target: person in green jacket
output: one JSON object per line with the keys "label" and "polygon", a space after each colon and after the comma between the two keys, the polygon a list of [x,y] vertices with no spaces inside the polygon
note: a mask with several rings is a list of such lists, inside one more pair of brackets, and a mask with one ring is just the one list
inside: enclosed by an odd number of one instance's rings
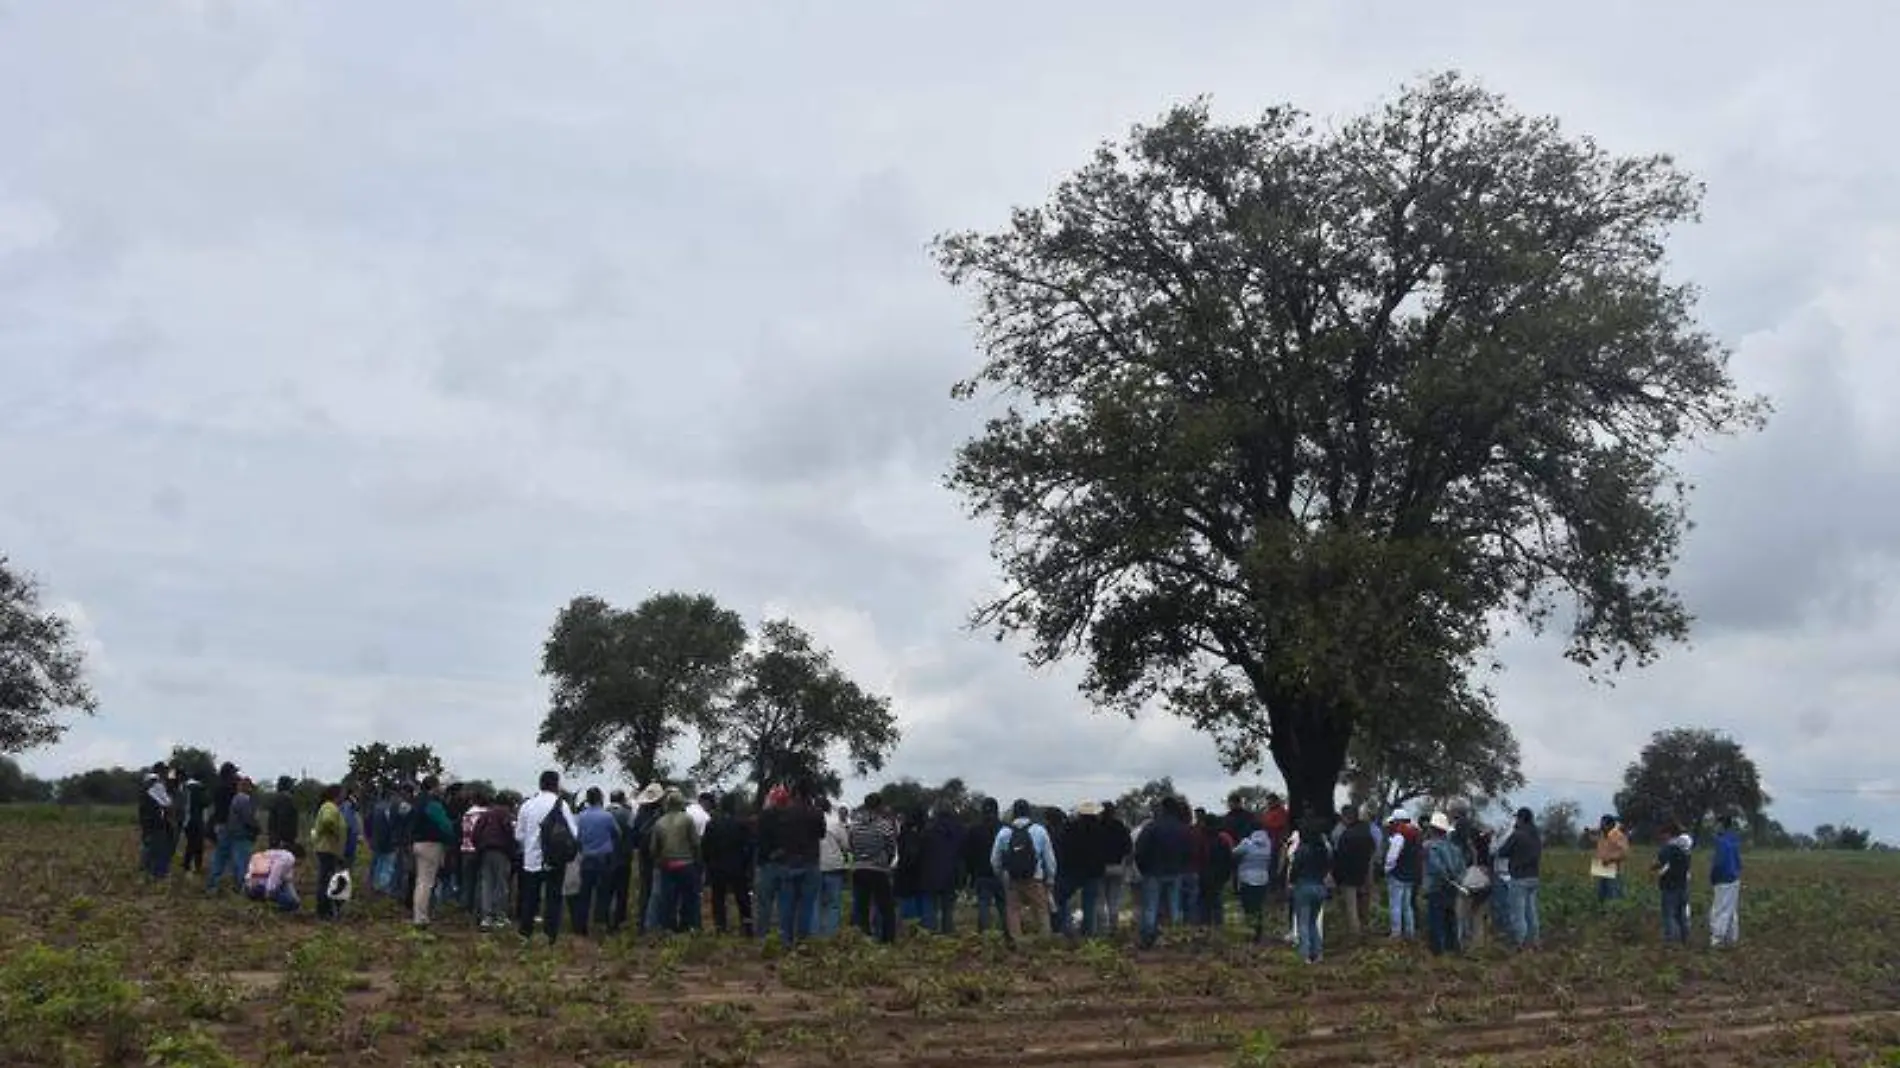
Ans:
{"label": "person in green jacket", "polygon": [[348,829],[340,809],[341,787],[333,784],[323,789],[320,805],[312,826],[312,847],[317,857],[318,880],[316,913],[320,920],[334,919],[339,914],[339,905],[330,897],[330,886],[334,875],[343,868],[343,857]]}
{"label": "person in green jacket", "polygon": [[412,923],[418,927],[426,927],[432,922],[431,907],[436,880],[441,873],[448,847],[452,844],[459,844],[459,833],[451,821],[439,791],[439,782],[435,776],[423,779],[421,793],[416,800],[412,815],[416,880],[412,902]]}

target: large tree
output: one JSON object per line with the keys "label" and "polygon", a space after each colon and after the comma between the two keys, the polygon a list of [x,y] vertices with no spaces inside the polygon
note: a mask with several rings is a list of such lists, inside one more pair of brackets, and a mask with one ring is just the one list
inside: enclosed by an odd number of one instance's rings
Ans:
{"label": "large tree", "polygon": [[206,785],[213,783],[217,777],[218,761],[213,751],[207,748],[178,744],[174,744],[165,763],[183,779],[194,779]]}
{"label": "large tree", "polygon": [[76,644],[68,621],[58,614],[41,608],[37,583],[30,576],[12,571],[5,556],[0,556],[0,754],[19,752],[56,742],[68,729],[59,717],[70,710],[92,715],[97,703],[84,679],[82,652]]}
{"label": "large tree", "polygon": [[832,765],[833,752],[842,751],[850,770],[860,777],[880,768],[901,737],[887,698],[867,692],[838,669],[829,652],[815,646],[808,634],[787,620],[769,620],[762,625],[757,648],[744,658],[739,685],[728,708],[701,725],[700,758],[693,775],[701,783],[725,782],[739,774],[753,786],[755,804],[761,803],[771,785],[811,784],[835,795],[842,789],[842,777]]}
{"label": "large tree", "polygon": [[440,777],[444,772],[444,765],[431,746],[424,744],[393,745],[379,741],[355,746],[349,750],[346,779],[371,795],[384,793],[403,783],[417,783],[429,776]]}
{"label": "large tree", "polygon": [[1525,786],[1519,746],[1511,730],[1486,703],[1476,702],[1467,708],[1438,717],[1390,715],[1392,708],[1373,710],[1356,724],[1341,780],[1354,804],[1368,805],[1381,814],[1422,798],[1464,798],[1482,808]]}
{"label": "large tree", "polygon": [[1758,769],[1736,740],[1710,729],[1679,728],[1657,732],[1624,774],[1624,788],[1614,797],[1619,814],[1638,836],[1649,839],[1663,823],[1673,820],[1699,835],[1714,816],[1731,815],[1753,826],[1770,800],[1763,790]]}
{"label": "large tree", "polygon": [[748,636],[742,620],[711,597],[672,592],[652,596],[632,610],[617,609],[597,597],[580,596],[560,611],[544,647],[542,673],[550,679],[552,700],[537,737],[565,767],[598,771],[613,763],[633,782],[644,785],[663,778],[665,751],[688,727],[707,727],[729,692]]}
{"label": "large tree", "polygon": [[1694,290],[1663,279],[1663,234],[1696,212],[1700,189],[1665,157],[1619,158],[1452,76],[1437,77],[1357,120],[1319,128],[1285,107],[1242,126],[1215,123],[1204,105],[1183,106],[1098,153],[1042,207],[1017,210],[1004,230],[942,237],[936,251],[950,281],[976,287],[982,366],[956,393],[1000,392],[1007,408],[959,450],[948,482],[993,523],[1005,590],[977,611],[977,623],[1028,636],[1033,663],[1085,655],[1085,692],[1129,715],[1155,701],[1211,734],[1232,770],[1275,761],[1298,808],[1328,807],[1358,720],[1378,710],[1489,706],[1477,677],[1498,620],[1511,610],[1536,631],[1567,607],[1568,656],[1596,672],[1647,661],[1687,631],[1688,614],[1664,583],[1685,521],[1684,489],[1671,464],[1689,439],[1758,423],[1761,404],[1736,394],[1721,345],[1693,323]]}
{"label": "large tree", "polygon": [[913,810],[931,812],[946,811],[966,821],[974,820],[980,814],[986,795],[979,791],[972,791],[962,778],[953,777],[936,787],[927,786],[915,778],[905,777],[885,784],[876,791],[885,806],[894,812],[907,813]]}

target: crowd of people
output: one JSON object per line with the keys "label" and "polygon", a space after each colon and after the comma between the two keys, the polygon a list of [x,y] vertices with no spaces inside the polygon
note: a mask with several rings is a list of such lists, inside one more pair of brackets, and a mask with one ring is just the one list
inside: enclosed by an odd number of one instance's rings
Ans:
{"label": "crowd of people", "polygon": [[[1528,808],[1495,833],[1465,809],[1433,812],[1420,822],[1402,808],[1377,821],[1350,805],[1334,818],[1295,819],[1278,796],[1255,812],[1237,792],[1222,814],[1191,808],[1181,798],[1162,798],[1149,813],[1121,813],[1110,803],[1087,801],[1068,811],[986,800],[973,819],[950,809],[891,811],[876,793],[851,812],[814,789],[775,786],[754,814],[739,794],[694,796],[656,782],[636,791],[564,793],[558,772],[544,772],[534,794],[523,799],[427,778],[362,799],[349,783],[324,787],[305,835],[288,778],[262,803],[253,782],[227,762],[209,785],[154,765],[140,803],[141,867],[154,879],[166,878],[175,856],[214,893],[229,879],[243,894],[287,912],[301,909],[297,865],[314,853],[316,915],[334,920],[350,899],[359,854],[368,853],[369,892],[406,903],[412,924],[426,928],[451,908],[481,929],[557,940],[564,925],[578,936],[699,930],[708,915],[715,930],[796,942],[835,934],[847,922],[871,937],[893,942],[908,925],[933,934],[955,932],[960,900],[973,899],[978,930],[1000,929],[1012,943],[1047,935],[1087,938],[1116,934],[1129,917],[1141,947],[1154,946],[1166,927],[1224,927],[1230,894],[1256,943],[1284,935],[1309,964],[1322,960],[1326,912],[1336,912],[1351,940],[1374,936],[1382,911],[1386,938],[1424,941],[1433,954],[1453,953],[1497,937],[1520,949],[1537,947],[1544,842]],[[1669,825],[1649,874],[1660,888],[1663,940],[1687,943],[1693,839]],[[1709,867],[1711,943],[1719,947],[1739,941],[1740,838],[1732,820],[1723,820]],[[1618,818],[1606,814],[1595,837],[1591,871],[1601,901],[1621,898],[1632,845]]]}

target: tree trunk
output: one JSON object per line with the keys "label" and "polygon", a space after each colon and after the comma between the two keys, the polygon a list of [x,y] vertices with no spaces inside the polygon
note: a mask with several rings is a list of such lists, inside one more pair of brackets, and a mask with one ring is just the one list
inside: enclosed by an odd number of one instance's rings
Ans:
{"label": "tree trunk", "polygon": [[1335,813],[1335,799],[1339,776],[1345,765],[1351,734],[1351,722],[1317,698],[1302,695],[1291,700],[1269,704],[1272,739],[1269,749],[1289,791],[1288,806],[1297,821],[1315,815],[1330,822]]}

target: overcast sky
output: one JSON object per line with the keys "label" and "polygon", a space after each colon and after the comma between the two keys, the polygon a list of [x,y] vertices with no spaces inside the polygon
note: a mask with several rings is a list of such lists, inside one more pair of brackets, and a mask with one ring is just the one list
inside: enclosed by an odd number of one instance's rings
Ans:
{"label": "overcast sky", "polygon": [[524,785],[546,758],[531,745],[545,702],[538,647],[559,605],[585,591],[627,605],[662,589],[707,590],[749,618],[786,612],[831,646],[858,679],[892,696],[906,734],[890,771],[1046,798],[1101,796],[1165,773],[1203,797],[1225,786],[1210,744],[1177,722],[1094,716],[1074,690],[1075,670],[1029,671],[1015,646],[961,630],[967,608],[997,581],[983,526],[964,518],[940,477],[974,418],[947,390],[974,366],[967,297],[938,278],[924,252],[937,231],[1001,225],[1012,206],[1038,201],[1098,143],[1198,93],[1233,119],[1288,101],[1326,118],[1358,113],[1422,73],[1454,67],[1620,152],[1670,151],[1709,184],[1704,223],[1674,241],[1675,271],[1705,287],[1704,322],[1733,346],[1736,375],[1778,406],[1770,431],[1690,456],[1697,526],[1677,575],[1700,621],[1694,643],[1612,689],[1593,687],[1546,642],[1507,642],[1500,707],[1523,741],[1532,800],[1571,795],[1595,812],[1650,731],[1673,724],[1725,728],[1755,755],[1790,827],[1849,821],[1900,839],[1900,605],[1895,604],[1900,446],[1900,146],[1890,134],[1896,6],[1868,0],[1809,14],[1773,3],[1387,5],[1074,3],[649,4],[95,3],[0,3],[0,549],[82,623],[102,712],[25,763],[42,774],[153,759],[175,741],[208,744],[258,773],[340,774],[347,745],[373,739],[432,742],[458,772]]}

